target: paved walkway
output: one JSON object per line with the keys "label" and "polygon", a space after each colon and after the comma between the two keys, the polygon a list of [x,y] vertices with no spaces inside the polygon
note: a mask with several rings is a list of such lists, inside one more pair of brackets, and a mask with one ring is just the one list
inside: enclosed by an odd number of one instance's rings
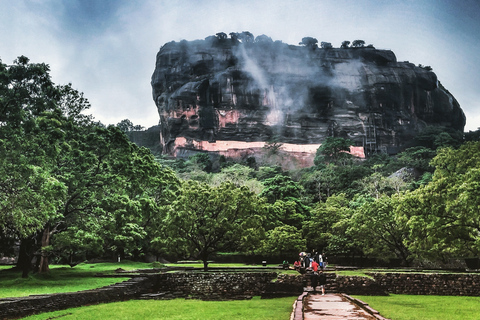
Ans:
{"label": "paved walkway", "polygon": [[352,320],[373,320],[386,319],[379,315],[378,312],[368,307],[368,304],[363,307],[367,309],[371,312],[366,311],[357,304],[352,302],[354,299],[357,303],[362,304],[362,302],[341,294],[327,294],[322,296],[321,294],[303,294],[297,301],[296,311],[291,319],[298,320],[343,320],[347,319]]}

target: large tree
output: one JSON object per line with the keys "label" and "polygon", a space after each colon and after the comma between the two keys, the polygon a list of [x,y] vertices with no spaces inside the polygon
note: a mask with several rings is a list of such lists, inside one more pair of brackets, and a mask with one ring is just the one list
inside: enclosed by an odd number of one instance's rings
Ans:
{"label": "large tree", "polygon": [[349,222],[349,227],[347,231],[361,246],[364,252],[379,257],[391,258],[392,257],[399,258],[404,265],[409,265],[412,259],[412,255],[406,244],[409,238],[409,230],[403,220],[397,218],[397,206],[403,201],[402,196],[397,194],[391,197],[385,195],[375,200],[365,202],[364,204],[356,209]]}
{"label": "large tree", "polygon": [[446,259],[453,256],[478,256],[480,252],[480,211],[479,207],[480,199],[480,142],[467,142],[458,149],[447,148],[439,150],[437,155],[431,163],[436,168],[431,182],[415,190],[407,195],[401,205],[401,211],[410,226],[412,241],[408,243],[412,250],[419,255],[436,259]]}
{"label": "large tree", "polygon": [[[71,247],[85,239],[83,246],[93,247],[86,242],[95,240],[96,245],[111,240],[110,246],[121,251],[146,234],[143,230],[158,212],[158,207],[167,195],[170,184],[174,185],[176,180],[172,173],[161,168],[147,150],[139,148],[130,142],[122,131],[112,126],[107,128],[83,114],[90,105],[83,95],[69,86],[56,86],[50,79],[48,66],[44,64],[33,64],[25,57],[20,57],[11,65],[0,64],[0,182],[0,229],[10,237],[22,241],[17,266],[23,269],[24,277],[30,268],[33,252],[41,252],[37,259],[40,273],[48,271],[48,258],[54,247],[51,242],[53,236],[66,232],[77,237],[63,237],[63,244],[69,239]],[[58,237],[58,243],[61,247],[62,237]]]}
{"label": "large tree", "polygon": [[19,265],[23,264],[23,277],[28,271],[28,266],[34,251],[28,243],[33,243],[39,232],[50,219],[56,216],[63,203],[66,190],[66,186],[58,180],[52,170],[54,163],[54,159],[60,155],[60,146],[57,141],[63,139],[65,135],[61,122],[63,117],[61,111],[58,107],[61,91],[50,79],[48,66],[44,64],[30,64],[28,58],[21,56],[11,65],[6,65],[0,62],[0,182],[0,227],[4,233],[21,241]]}
{"label": "large tree", "polygon": [[187,257],[194,257],[203,261],[205,271],[208,266],[208,260],[213,254],[222,250],[232,250],[242,245],[242,241],[246,241],[251,231],[260,228],[263,215],[263,206],[261,200],[245,187],[237,187],[230,183],[225,183],[217,187],[213,187],[193,181],[188,181],[183,184],[182,189],[177,198],[172,204],[164,220],[162,232],[156,240],[159,247],[170,247],[170,252]]}

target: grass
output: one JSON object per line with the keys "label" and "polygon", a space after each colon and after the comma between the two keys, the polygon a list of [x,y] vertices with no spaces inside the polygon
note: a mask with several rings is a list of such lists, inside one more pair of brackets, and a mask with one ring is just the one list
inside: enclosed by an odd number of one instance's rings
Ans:
{"label": "grass", "polygon": [[369,275],[368,275],[364,272],[368,272],[368,270],[364,270],[361,269],[357,270],[339,270],[334,272],[339,276],[351,276],[366,277],[372,279],[373,279],[373,277]]}
{"label": "grass", "polygon": [[451,320],[478,320],[480,316],[480,297],[439,296],[411,295],[391,295],[387,296],[354,296],[367,303],[373,308],[380,312],[381,315],[392,320],[442,320],[446,319]]}
{"label": "grass", "polygon": [[288,320],[292,311],[292,307],[296,297],[292,297],[271,299],[261,299],[255,296],[252,300],[230,301],[205,301],[178,299],[162,301],[148,300],[132,300],[125,302],[112,303],[76,308],[60,311],[51,312],[28,317],[23,319],[34,320],[60,318],[63,320],[78,319],[116,319],[120,320],[124,319],[181,320],[222,320],[226,319],[239,320],[249,320],[253,319],[262,320]]}
{"label": "grass", "polygon": [[151,264],[125,261],[120,263],[79,264],[73,268],[63,265],[52,265],[48,274],[29,274],[28,278],[21,278],[21,271],[12,270],[11,267],[0,269],[0,281],[1,287],[0,294],[0,298],[56,293],[65,292],[72,292],[93,289],[124,281],[130,279],[127,277],[123,278],[107,278],[95,277],[96,273],[110,274],[114,274],[117,268],[121,268],[125,270],[133,270],[139,268],[147,268]]}

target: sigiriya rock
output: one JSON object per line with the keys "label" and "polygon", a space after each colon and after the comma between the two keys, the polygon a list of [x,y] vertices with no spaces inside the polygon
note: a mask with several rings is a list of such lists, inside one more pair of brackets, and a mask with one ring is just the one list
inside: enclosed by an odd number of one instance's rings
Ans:
{"label": "sigiriya rock", "polygon": [[300,155],[312,155],[327,136],[350,138],[354,143],[353,152],[361,156],[378,151],[393,153],[407,146],[409,141],[426,126],[440,126],[464,132],[465,116],[456,99],[440,84],[431,68],[418,66],[408,62],[398,62],[393,51],[376,49],[358,42],[353,46],[344,45],[335,49],[328,43],[317,46],[315,38],[304,38],[298,46],[275,41],[264,35],[255,38],[248,32],[229,34],[219,33],[204,40],[171,42],[162,46],[156,57],[156,66],[152,78],[153,97],[159,112],[160,140],[164,154],[183,155],[193,151],[208,151],[235,157],[253,154],[270,141],[281,143],[284,151]]}

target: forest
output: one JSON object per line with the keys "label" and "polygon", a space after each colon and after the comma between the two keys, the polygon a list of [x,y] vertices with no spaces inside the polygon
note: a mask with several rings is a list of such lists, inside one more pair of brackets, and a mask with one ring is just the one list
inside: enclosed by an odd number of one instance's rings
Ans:
{"label": "forest", "polygon": [[219,253],[233,253],[294,259],[300,251],[320,250],[330,256],[351,256],[375,258],[381,260],[397,259],[404,266],[439,266],[453,260],[480,256],[480,131],[463,133],[439,127],[426,127],[415,139],[413,146],[394,156],[378,153],[363,160],[355,158],[347,152],[351,143],[348,139],[329,137],[316,152],[315,165],[309,168],[285,171],[275,161],[280,156],[273,147],[269,159],[259,163],[252,158],[237,162],[223,157],[214,160],[206,154],[197,154],[187,159],[175,159],[157,155],[128,141],[128,131],[137,128],[125,120],[116,125],[104,125],[88,115],[89,101],[70,85],[57,85],[51,80],[49,65],[31,62],[22,55],[12,65],[0,64],[0,256],[17,257],[17,267],[25,277],[30,271],[47,272],[51,263],[67,263],[73,266],[83,261],[98,258],[143,260],[148,256],[172,260],[201,259],[205,265]]}

